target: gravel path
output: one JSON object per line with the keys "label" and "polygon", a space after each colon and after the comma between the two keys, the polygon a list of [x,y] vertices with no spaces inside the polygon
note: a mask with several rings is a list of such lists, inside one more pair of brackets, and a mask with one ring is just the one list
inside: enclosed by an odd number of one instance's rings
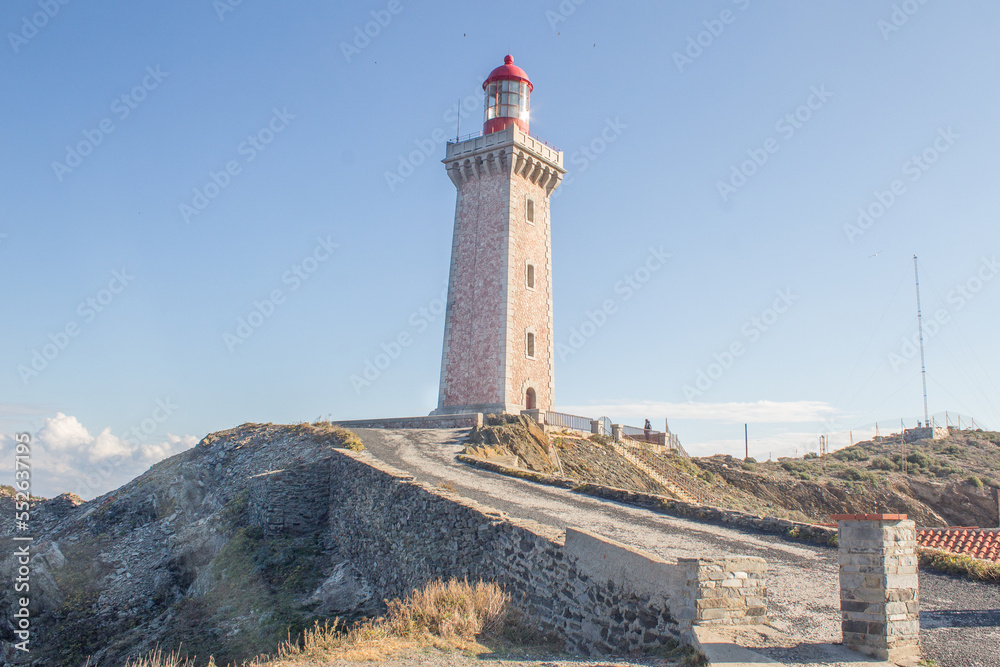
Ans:
{"label": "gravel path", "polygon": [[[430,485],[447,481],[461,494],[514,516],[557,527],[578,526],[669,559],[688,556],[751,555],[764,557],[768,563],[768,609],[774,628],[808,643],[834,643],[840,640],[839,590],[836,549],[785,541],[776,536],[744,532],[730,528],[694,522],[467,467],[454,459],[469,431],[462,429],[386,430],[356,429],[370,454]],[[981,584],[930,573],[921,573],[922,630],[921,637],[925,655],[944,667],[1000,666],[1000,586]]]}

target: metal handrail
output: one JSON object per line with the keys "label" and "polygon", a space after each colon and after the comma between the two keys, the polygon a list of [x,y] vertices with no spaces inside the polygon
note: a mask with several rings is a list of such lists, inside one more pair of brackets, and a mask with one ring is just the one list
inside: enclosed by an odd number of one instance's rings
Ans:
{"label": "metal handrail", "polygon": [[[450,145],[459,143],[484,136],[482,129],[480,131],[457,137],[455,140],[448,140],[446,143]],[[556,151],[561,151],[561,149],[531,132],[524,132],[524,134]]]}
{"label": "metal handrail", "polygon": [[587,417],[556,412],[548,411],[545,414],[545,422],[550,425],[565,428],[587,432],[591,432],[591,419]]}

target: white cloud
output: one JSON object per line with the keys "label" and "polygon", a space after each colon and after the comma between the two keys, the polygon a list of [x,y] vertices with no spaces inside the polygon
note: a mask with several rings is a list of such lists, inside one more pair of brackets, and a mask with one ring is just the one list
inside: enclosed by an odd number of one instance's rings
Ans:
{"label": "white cloud", "polygon": [[[161,460],[192,447],[199,440],[193,436],[178,436],[167,433],[162,442],[142,443],[114,435],[108,426],[95,436],[74,416],[57,413],[42,420],[42,425],[32,437],[31,450],[32,494],[48,497],[71,491],[86,499],[98,496],[127,482]],[[0,470],[9,470],[13,459],[14,439],[8,436],[0,436]]]}
{"label": "white cloud", "polygon": [[559,411],[592,416],[607,415],[616,420],[632,420],[639,424],[647,417],[665,417],[669,419],[707,421],[726,423],[801,423],[820,422],[831,419],[838,414],[838,410],[829,404],[821,401],[795,401],[783,402],[762,400],[754,402],[730,402],[722,403],[642,401],[638,402],[620,401],[584,406],[560,406]]}

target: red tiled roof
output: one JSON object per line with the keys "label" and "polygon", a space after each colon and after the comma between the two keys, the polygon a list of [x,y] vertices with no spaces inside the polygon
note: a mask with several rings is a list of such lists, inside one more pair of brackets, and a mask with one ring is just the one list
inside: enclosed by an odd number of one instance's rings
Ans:
{"label": "red tiled roof", "polygon": [[917,533],[917,541],[919,546],[941,550],[996,562],[1000,562],[1000,529],[992,529],[986,530],[975,527],[953,527],[951,528],[928,528],[920,529]]}

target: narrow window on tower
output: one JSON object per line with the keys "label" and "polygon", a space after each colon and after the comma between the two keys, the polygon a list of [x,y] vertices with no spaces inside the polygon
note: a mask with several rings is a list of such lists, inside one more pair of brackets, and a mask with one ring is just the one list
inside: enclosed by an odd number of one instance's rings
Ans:
{"label": "narrow window on tower", "polygon": [[526,354],[527,358],[534,359],[535,357],[535,336],[534,332],[528,331],[526,334]]}
{"label": "narrow window on tower", "polygon": [[526,285],[528,289],[535,289],[535,269],[534,264],[528,263],[526,267]]}
{"label": "narrow window on tower", "polygon": [[533,224],[535,219],[534,212],[534,202],[532,198],[528,198],[526,202],[526,222]]}

